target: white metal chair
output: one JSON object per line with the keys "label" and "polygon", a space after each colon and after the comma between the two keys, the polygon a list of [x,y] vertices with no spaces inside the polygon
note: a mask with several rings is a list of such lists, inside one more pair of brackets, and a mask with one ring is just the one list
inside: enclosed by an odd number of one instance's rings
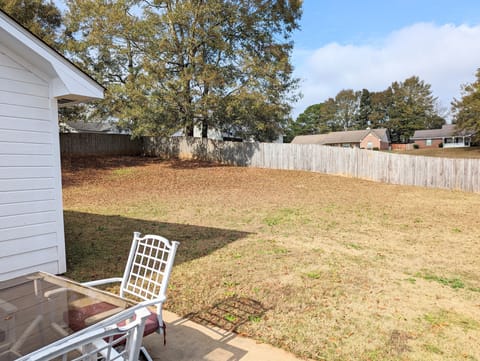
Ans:
{"label": "white metal chair", "polygon": [[[144,306],[155,306],[155,314],[156,318],[154,323],[150,322],[152,317],[147,321],[145,329],[144,335],[150,334],[156,331],[164,335],[164,343],[165,341],[165,324],[162,317],[162,306],[166,299],[166,294],[168,283],[172,269],[176,252],[179,242],[169,240],[163,237],[154,235],[145,235],[143,238],[139,232],[135,232],[129,256],[123,277],[105,279],[83,283],[88,286],[95,286],[118,282],[120,282],[120,296],[123,298],[129,298],[139,302]],[[147,351],[142,346],[142,351],[148,360],[152,360]]]}
{"label": "white metal chair", "polygon": [[109,361],[117,360],[120,361],[138,361],[146,321],[151,312],[145,307],[133,307],[82,330],[44,347],[25,356],[18,358],[17,361],[40,361],[57,360],[92,361],[96,360]]}

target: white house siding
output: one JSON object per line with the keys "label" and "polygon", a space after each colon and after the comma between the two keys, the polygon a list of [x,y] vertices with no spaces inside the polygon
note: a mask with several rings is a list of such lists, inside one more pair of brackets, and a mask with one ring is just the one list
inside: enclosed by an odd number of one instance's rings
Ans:
{"label": "white house siding", "polygon": [[52,99],[49,81],[32,67],[24,63],[0,43],[0,281],[18,275],[38,270],[54,273],[61,273],[66,271],[61,198],[61,188],[56,100]]}

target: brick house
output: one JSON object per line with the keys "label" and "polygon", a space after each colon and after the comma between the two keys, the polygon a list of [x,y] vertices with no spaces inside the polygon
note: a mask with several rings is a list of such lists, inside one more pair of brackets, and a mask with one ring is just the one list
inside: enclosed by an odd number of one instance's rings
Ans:
{"label": "brick house", "polygon": [[291,144],[317,144],[342,147],[369,149],[388,150],[390,145],[390,140],[388,130],[384,128],[377,129],[372,129],[348,131],[332,132],[324,134],[297,136],[292,140]]}
{"label": "brick house", "polygon": [[440,129],[436,129],[416,130],[411,140],[421,148],[438,148],[441,144],[444,148],[465,147],[470,147],[472,138],[474,132],[464,131],[457,132],[454,124],[446,124]]}

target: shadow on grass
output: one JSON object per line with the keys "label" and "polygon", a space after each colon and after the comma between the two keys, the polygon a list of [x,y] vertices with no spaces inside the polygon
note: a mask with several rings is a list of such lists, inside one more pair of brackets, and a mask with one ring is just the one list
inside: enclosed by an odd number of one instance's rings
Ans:
{"label": "shadow on grass", "polygon": [[111,170],[129,167],[144,166],[150,164],[164,163],[172,168],[185,169],[223,167],[224,165],[218,163],[196,159],[184,160],[174,158],[168,159],[164,159],[160,157],[142,156],[62,156],[62,169],[67,172],[72,172],[88,170]]}
{"label": "shadow on grass", "polygon": [[212,168],[227,167],[228,165],[212,162],[194,159],[188,160],[171,159],[169,160],[160,160],[158,157],[156,161],[163,162],[173,169],[180,170],[188,170],[206,168]]}
{"label": "shadow on grass", "polygon": [[250,322],[260,322],[265,313],[265,312],[269,310],[258,301],[247,297],[229,297],[231,298],[224,299],[211,306],[196,312],[184,315],[184,318],[189,319],[210,329],[220,328],[221,329],[233,332],[238,332],[239,327]]}
{"label": "shadow on grass", "polygon": [[67,276],[78,281],[85,281],[122,275],[127,259],[134,231],[138,231],[144,234],[157,234],[181,243],[176,255],[175,264],[186,262],[205,256],[226,245],[239,239],[246,237],[249,233],[240,231],[198,226],[185,224],[169,223],[130,218],[119,216],[103,215],[72,211],[64,211],[67,265]]}
{"label": "shadow on grass", "polygon": [[157,161],[152,158],[147,158],[139,156],[68,156],[62,155],[61,161],[62,169],[62,188],[67,188],[71,186],[81,185],[86,182],[91,182],[99,177],[100,172],[119,169],[123,169],[129,167],[139,167],[154,163]]}
{"label": "shadow on grass", "polygon": [[206,168],[226,167],[219,163],[205,161],[192,159],[193,160],[164,159],[157,157],[131,156],[69,156],[62,156],[62,187],[67,188],[71,186],[81,185],[86,182],[91,182],[100,176],[98,172],[107,171],[123,170],[126,168],[140,167],[155,164],[176,170],[192,170]]}
{"label": "shadow on grass", "polygon": [[106,170],[126,167],[143,166],[143,165],[156,162],[155,158],[144,157],[140,156],[70,156],[62,155],[61,161],[62,163],[62,169],[65,171],[77,171],[89,169],[100,170]]}

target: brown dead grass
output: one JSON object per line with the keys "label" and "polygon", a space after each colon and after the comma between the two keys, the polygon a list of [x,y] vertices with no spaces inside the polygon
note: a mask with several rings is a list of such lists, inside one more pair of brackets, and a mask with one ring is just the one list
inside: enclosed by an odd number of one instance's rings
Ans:
{"label": "brown dead grass", "polygon": [[427,156],[434,157],[457,158],[478,159],[480,158],[480,146],[475,147],[457,148],[433,148],[415,149],[407,151],[396,151],[396,153],[399,153],[411,155]]}
{"label": "brown dead grass", "polygon": [[480,223],[478,219],[480,195],[457,192],[390,185],[313,173],[218,166],[206,163],[173,161],[144,158],[107,158],[103,159],[73,159],[64,161],[64,197],[69,277],[85,280],[122,274],[133,230],[161,234],[181,242],[170,284],[167,308],[205,324],[234,330],[293,352],[299,356],[319,360],[480,360],[480,274],[478,261],[480,254]]}

